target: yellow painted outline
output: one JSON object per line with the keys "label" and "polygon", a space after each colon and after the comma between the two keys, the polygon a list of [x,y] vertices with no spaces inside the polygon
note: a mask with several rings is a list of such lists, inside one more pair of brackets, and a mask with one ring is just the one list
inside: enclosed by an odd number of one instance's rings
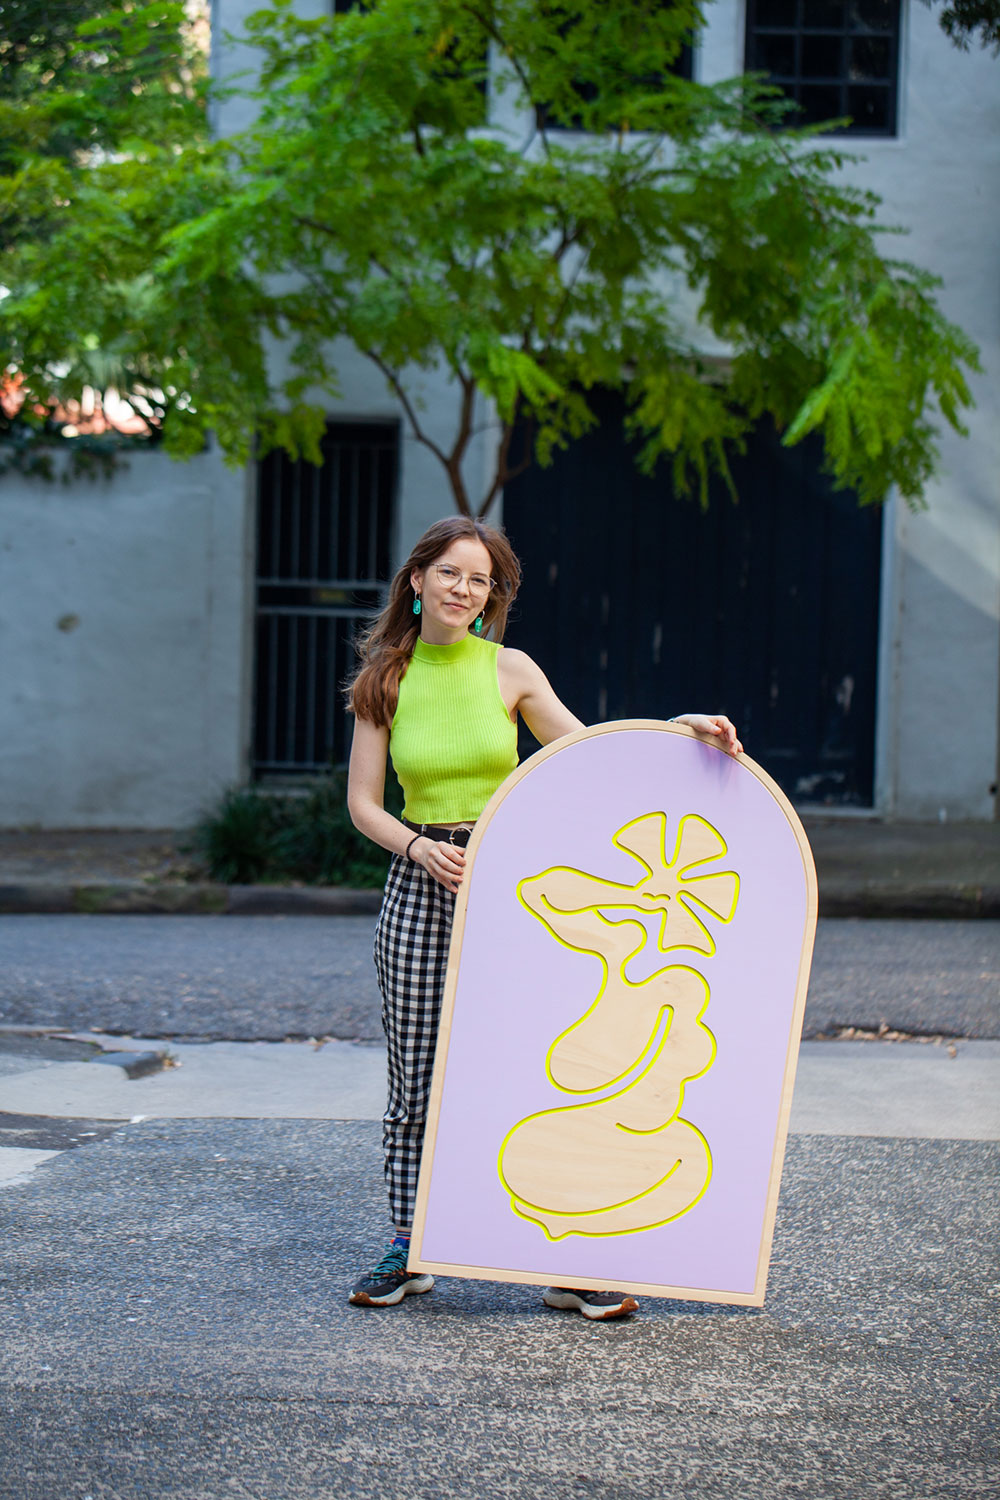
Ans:
{"label": "yellow painted outline", "polygon": [[[507,1142],[520,1127],[530,1121],[551,1115],[589,1109],[624,1097],[647,1076],[659,1058],[670,1036],[670,1027],[664,1030],[658,1046],[644,1069],[624,1088],[615,1093],[603,1094],[598,1098],[575,1104],[561,1104],[530,1114],[514,1124],[503,1138],[497,1162],[498,1174],[507,1192],[513,1191],[504,1178],[500,1165]],[[690,970],[702,980],[706,990],[706,1001],[696,1018],[696,1024],[710,1039],[713,1053],[705,1066],[696,1073],[682,1076],[678,1083],[679,1093],[677,1108],[663,1124],[646,1131],[634,1130],[617,1122],[615,1127],[637,1134],[654,1134],[664,1129],[678,1117],[682,1108],[686,1085],[704,1076],[714,1064],[719,1049],[714,1033],[700,1021],[710,999],[707,983],[698,971]],[[563,1090],[563,1092],[584,1092]]]}
{"label": "yellow painted outline", "polygon": [[[668,965],[639,981],[631,981],[624,970],[646,945],[648,934],[644,924],[630,915],[615,923],[604,912],[647,913],[643,901],[668,902],[685,894],[709,916],[728,924],[732,919],[739,899],[740,879],[737,872],[715,870],[691,878],[692,883],[731,879],[732,891],[728,911],[714,907],[691,892],[640,891],[640,887],[658,879],[651,863],[625,841],[631,828],[653,826],[664,874],[676,888],[690,869],[719,862],[729,851],[723,834],[699,814],[686,813],[678,820],[671,859],[667,862],[667,815],[663,810],[640,814],[613,833],[611,844],[637,861],[646,874],[631,887],[567,866],[556,866],[520,880],[515,888],[518,902],[565,950],[597,957],[603,969],[597,993],[585,1012],[556,1037],[545,1056],[545,1072],[550,1083],[560,1094],[593,1096],[595,1089],[571,1089],[557,1081],[552,1068],[553,1055],[561,1042],[590,1018],[606,995],[612,966],[601,947],[563,937],[553,924],[560,917],[588,914],[604,927],[637,927],[636,940],[617,964],[616,977],[623,990],[642,990],[675,968],[696,976],[703,986],[704,998],[695,1016],[695,1025],[710,1038],[711,1056],[700,1070],[677,1080],[678,1100],[675,1110],[665,1122],[648,1130],[637,1130],[616,1121],[614,1127],[635,1135],[654,1135],[667,1129],[680,1115],[687,1085],[707,1072],[716,1061],[718,1041],[701,1020],[710,1001],[710,988],[703,974],[687,965]],[[629,1081],[619,1092],[536,1112],[520,1120],[505,1134],[497,1156],[497,1170],[514,1212],[527,1219],[516,1205],[524,1204],[546,1215],[549,1211],[518,1196],[503,1174],[503,1159],[512,1135],[535,1120],[580,1109],[595,1109],[632,1093],[658,1062],[674,1025],[675,1005],[661,1004],[639,1058],[599,1087],[608,1088],[628,1077]],[[544,893],[546,876],[571,875],[620,893],[620,901],[600,894],[578,906],[556,906]],[[718,847],[681,866],[680,861],[688,824],[699,823],[713,835]],[[634,1197],[573,1215],[577,1217],[614,1212],[655,1192],[672,1173]],[[693,942],[665,943],[668,912],[665,906],[656,946],[663,953],[685,949],[702,952]],[[709,958],[715,951],[714,939],[688,901],[680,903],[709,943]],[[710,1168],[701,1191],[685,1212],[704,1196],[712,1176],[712,1154],[701,1132]],[[643,1070],[633,1077],[629,1076],[648,1054],[661,1027],[660,1040]],[[529,902],[524,891],[530,884],[533,900]],[[666,1011],[670,1011],[670,1024],[664,1025]]]}
{"label": "yellow painted outline", "polygon": [[[518,1130],[532,1121],[551,1115],[592,1109],[626,1097],[653,1069],[670,1037],[668,1025],[644,1069],[621,1090],[578,1104],[560,1105],[528,1115],[513,1125],[503,1138],[497,1159],[497,1169],[500,1182],[509,1196],[513,1213],[542,1229],[548,1239],[565,1238],[550,1235],[545,1225],[518,1209],[521,1204],[552,1217],[583,1217],[612,1212],[648,1196],[663,1184],[677,1167],[678,1161],[663,1178],[634,1196],[596,1209],[563,1213],[530,1203],[517,1195],[503,1175],[502,1162],[508,1142]],[[681,1114],[687,1085],[705,1075],[714,1064],[719,1049],[714,1033],[700,1021],[710,1001],[710,987],[701,972],[684,965],[670,965],[641,983],[647,983],[676,968],[698,977],[704,989],[705,999],[695,1018],[695,1025],[711,1039],[711,1055],[705,1065],[695,1073],[683,1075],[678,1082],[678,1100],[676,1108],[666,1121],[647,1130],[637,1129],[616,1121],[613,1127],[631,1135],[652,1136],[663,1132],[676,1122],[684,1124],[698,1135],[705,1148],[709,1170],[701,1190],[692,1202],[676,1214],[656,1223],[627,1230],[611,1230],[608,1234],[639,1233],[672,1221],[693,1208],[707,1190],[713,1174],[714,1162],[709,1142],[692,1122],[682,1119]],[[600,1238],[599,1232],[568,1230],[565,1234],[578,1233]],[[654,1036],[665,1010],[674,1009],[666,1005],[659,1010]],[[564,1093],[585,1092],[562,1089]]]}
{"label": "yellow painted outline", "polygon": [[[594,1089],[571,1089],[557,1082],[551,1070],[551,1058],[559,1043],[585,1022],[595,1011],[606,991],[611,969],[603,955],[596,950],[574,947],[559,936],[544,919],[522,902],[531,915],[539,919],[555,940],[569,951],[597,957],[602,966],[602,977],[596,996],[587,1010],[555,1038],[546,1055],[545,1072],[552,1086],[561,1092],[569,1094],[592,1094]],[[617,923],[610,922],[600,911],[595,909],[595,915],[608,926],[622,927],[630,923],[639,929],[641,939],[619,967],[618,976],[624,986],[638,989],[667,970],[660,970],[646,980],[633,982],[626,977],[625,969],[630,961],[643,949],[647,936],[645,928],[631,917]],[[659,1009],[645,1045],[637,1058],[627,1067],[598,1087],[609,1088],[629,1075],[647,1053],[662,1022],[664,1012],[673,1008],[664,1004]],[[554,910],[542,897],[543,904]]]}
{"label": "yellow painted outline", "polygon": [[[551,1057],[561,1041],[584,1023],[597,1007],[605,992],[608,978],[608,966],[601,955],[593,954],[603,959],[604,975],[598,994],[586,1012],[555,1038],[546,1055],[545,1064],[546,1074],[552,1086],[560,1092],[569,1095],[593,1094],[599,1089],[609,1089],[630,1075],[648,1053],[662,1024],[665,1013],[669,1011],[672,1026],[674,1007],[667,1002],[660,1006],[644,1047],[637,1057],[620,1073],[591,1089],[573,1089],[557,1082],[551,1070]],[[715,1049],[715,1038],[709,1028],[701,1024],[701,1019],[707,1008],[711,997],[708,982],[702,974],[688,965],[668,965],[639,981],[631,981],[624,972],[625,968],[641,949],[642,943],[626,959],[620,968],[619,975],[623,985],[631,989],[641,989],[667,974],[676,971],[681,971],[695,975],[705,988],[705,999],[694,1019],[711,1038]],[[665,1030],[657,1053],[657,1057],[671,1031],[669,1025]],[[645,1076],[648,1069],[637,1075],[627,1087],[631,1088]],[[616,1097],[612,1095],[603,1095],[601,1099]],[[717,1051],[713,1050],[712,1063]],[[701,1077],[700,1073],[691,1077]],[[608,923],[607,925],[625,925]]]}
{"label": "yellow painted outline", "polygon": [[[701,947],[691,942],[668,943],[666,939],[669,908],[664,904],[657,946],[658,952],[665,953],[686,949],[711,957],[718,951],[715,940],[691,902],[723,925],[728,925],[735,915],[741,887],[739,873],[733,870],[719,870],[689,877],[686,872],[698,866],[721,860],[728,852],[728,844],[720,831],[700,814],[686,813],[678,821],[671,860],[667,860],[666,843],[668,820],[665,811],[659,810],[638,815],[617,830],[611,840],[613,846],[639,863],[646,874],[631,886],[614,880],[605,883],[621,892],[622,900],[607,900],[559,910],[568,915],[592,911],[603,918],[602,913],[609,910],[629,910],[652,916],[658,908],[644,903],[678,901],[703,935],[709,947]],[[640,892],[640,887],[655,878],[654,870],[642,856],[621,843],[630,828],[654,818],[659,820],[659,844],[664,875],[669,873],[681,888],[674,893]],[[556,865],[519,881],[516,888],[517,900],[533,917],[542,921],[553,937],[570,951],[587,953],[599,958],[605,968],[600,994],[607,983],[607,966],[601,954],[595,950],[566,943],[524,898],[523,887],[552,874],[567,873],[585,878],[596,878],[572,866]],[[688,822],[697,822],[712,832],[721,843],[719,850],[677,867]],[[725,876],[731,877],[734,883],[732,898],[727,915],[722,914],[703,900],[690,887],[709,880],[715,881]],[[645,942],[646,931],[643,926],[643,940],[629,957],[634,957]],[[552,911],[557,910],[542,895],[540,903]]]}
{"label": "yellow painted outline", "polygon": [[[541,1229],[546,1239],[553,1243],[573,1235],[590,1238],[608,1238],[643,1233],[676,1221],[697,1206],[706,1192],[714,1174],[714,1161],[709,1143],[701,1131],[689,1121],[675,1114],[667,1124],[683,1123],[703,1142],[708,1164],[708,1171],[702,1189],[690,1203],[676,1213],[653,1223],[628,1229],[592,1231],[580,1229],[568,1229],[561,1234],[552,1235],[547,1226],[529,1214],[522,1212],[519,1205],[525,1201],[510,1195],[511,1208],[515,1215]],[[579,1212],[565,1214],[540,1207],[536,1210],[550,1218],[569,1217],[578,1218],[611,1211],[612,1207],[622,1207],[648,1196],[667,1181],[680,1164],[679,1158],[661,1180],[652,1187],[618,1205],[590,1211],[585,1216]]]}

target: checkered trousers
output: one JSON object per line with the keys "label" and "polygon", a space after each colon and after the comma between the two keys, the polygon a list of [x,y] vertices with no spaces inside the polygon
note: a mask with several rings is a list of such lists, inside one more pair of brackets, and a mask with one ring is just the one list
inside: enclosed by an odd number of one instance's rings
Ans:
{"label": "checkered trousers", "polygon": [[382,1019],[388,1042],[388,1099],[383,1121],[383,1146],[391,1212],[396,1228],[411,1228],[447,964],[455,897],[416,863],[398,854],[392,859],[375,933],[374,958],[383,1001]]}

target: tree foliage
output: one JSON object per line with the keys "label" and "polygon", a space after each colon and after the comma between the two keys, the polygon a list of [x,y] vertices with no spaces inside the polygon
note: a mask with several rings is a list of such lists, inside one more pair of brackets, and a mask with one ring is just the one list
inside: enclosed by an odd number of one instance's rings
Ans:
{"label": "tree foliage", "polygon": [[[818,429],[834,479],[876,502],[893,485],[915,502],[934,468],[940,419],[959,429],[975,347],[937,308],[933,276],[886,253],[874,197],[844,184],[845,153],[813,130],[780,129],[786,107],[777,91],[746,77],[708,86],[677,76],[681,49],[701,22],[697,0],[544,0],[384,0],[342,16],[303,20],[280,0],[248,19],[259,71],[240,85],[257,110],[252,126],[215,143],[205,140],[187,94],[148,89],[125,107],[110,85],[81,74],[41,95],[22,117],[19,171],[4,179],[4,209],[38,217],[38,234],[0,259],[7,355],[34,394],[50,389],[60,359],[79,383],[89,350],[114,351],[165,393],[164,440],[175,455],[197,452],[211,430],[234,463],[277,444],[319,462],[318,443],[345,340],[381,370],[416,435],[443,463],[459,510],[482,513],[522,464],[549,456],[593,423],[586,392],[598,384],[624,390],[644,469],[668,459],[678,487],[706,493],[710,472],[728,473],[726,453],[766,414],[794,441]],[[66,109],[96,101],[109,146],[66,161],[47,158],[31,144]],[[414,377],[443,367],[455,393],[454,432],[442,442],[421,408]],[[465,464],[485,408],[494,415],[497,464],[483,492],[470,491]],[[143,55],[157,15],[177,8],[153,4],[115,17],[120,55]]]}
{"label": "tree foliage", "polygon": [[946,0],[939,19],[942,28],[955,45],[962,50],[968,50],[971,44],[977,41],[984,48],[993,50],[994,55],[1000,55],[1000,0]]}
{"label": "tree foliage", "polygon": [[63,401],[78,399],[83,388],[116,389],[157,430],[173,400],[186,395],[164,377],[165,363],[145,342],[154,308],[149,292],[155,226],[146,209],[152,191],[205,141],[207,66],[197,32],[200,11],[197,3],[79,0],[72,6],[55,6],[35,0],[0,0],[0,285],[11,293],[0,306],[4,340],[0,366],[29,399],[15,420],[8,409],[0,414],[0,432],[16,433],[16,446],[29,448],[32,430],[46,437],[60,429],[53,415]]}

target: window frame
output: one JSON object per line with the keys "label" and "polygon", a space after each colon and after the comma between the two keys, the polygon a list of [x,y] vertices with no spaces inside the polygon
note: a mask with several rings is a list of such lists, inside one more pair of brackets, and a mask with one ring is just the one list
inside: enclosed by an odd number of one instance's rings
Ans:
{"label": "window frame", "polygon": [[[825,131],[821,135],[887,140],[898,139],[900,132],[900,77],[903,10],[902,0],[886,0],[893,10],[889,27],[879,31],[864,31],[851,26],[852,0],[843,0],[844,19],[840,25],[806,27],[805,12],[812,0],[788,0],[795,8],[795,22],[790,24],[762,24],[756,19],[761,0],[746,0],[744,31],[744,67],[747,72],[764,73],[796,103],[803,88],[819,87],[839,90],[839,108],[823,114],[829,119],[851,116],[852,124]],[[884,84],[880,79],[850,79],[848,50],[851,39],[867,37],[877,41],[888,40],[889,58]],[[839,39],[841,50],[841,66],[838,75],[806,75],[802,66],[803,43],[811,38]],[[873,126],[852,116],[849,106],[850,91],[855,88],[874,88],[885,93],[887,125]],[[758,64],[755,55],[758,38],[792,37],[794,45],[794,65],[791,72],[781,73]],[[790,126],[820,123],[792,113],[785,123]]]}

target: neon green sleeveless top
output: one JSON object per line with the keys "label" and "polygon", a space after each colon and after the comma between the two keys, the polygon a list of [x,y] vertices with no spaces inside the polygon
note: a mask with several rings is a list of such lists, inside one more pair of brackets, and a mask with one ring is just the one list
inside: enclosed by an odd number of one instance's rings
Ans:
{"label": "neon green sleeveless top", "polygon": [[517,733],[500,692],[497,667],[499,644],[470,635],[452,645],[432,645],[418,638],[410,662],[401,681],[397,707],[390,730],[390,755],[405,798],[404,816],[414,823],[450,823],[476,820],[496,788],[517,765]]}

